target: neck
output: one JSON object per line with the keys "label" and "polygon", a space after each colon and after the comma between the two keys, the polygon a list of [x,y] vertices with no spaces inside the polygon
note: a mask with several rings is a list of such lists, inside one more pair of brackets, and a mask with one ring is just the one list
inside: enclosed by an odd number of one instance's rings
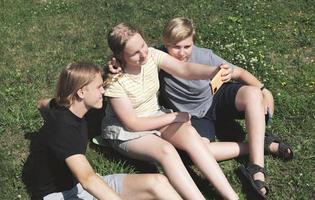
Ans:
{"label": "neck", "polygon": [[140,73],[141,71],[141,66],[126,66],[124,72],[125,70],[125,73],[136,75]]}
{"label": "neck", "polygon": [[69,110],[75,115],[80,118],[84,118],[82,117],[87,113],[88,109],[88,108],[79,102],[76,102],[76,101],[70,106]]}

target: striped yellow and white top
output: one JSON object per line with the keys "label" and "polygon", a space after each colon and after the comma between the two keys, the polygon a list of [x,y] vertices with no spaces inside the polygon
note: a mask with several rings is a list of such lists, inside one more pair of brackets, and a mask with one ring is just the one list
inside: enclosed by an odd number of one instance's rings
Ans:
{"label": "striped yellow and white top", "polygon": [[[163,58],[166,53],[150,47],[148,50],[148,59],[146,63],[141,66],[141,72],[137,75],[125,74],[121,77],[115,82],[111,83],[105,90],[105,96],[110,97],[128,97],[138,117],[139,116],[144,116],[151,113],[157,112],[159,109],[157,94],[159,87],[158,71],[158,67],[162,61]],[[113,115],[113,113],[105,113],[108,114]]]}

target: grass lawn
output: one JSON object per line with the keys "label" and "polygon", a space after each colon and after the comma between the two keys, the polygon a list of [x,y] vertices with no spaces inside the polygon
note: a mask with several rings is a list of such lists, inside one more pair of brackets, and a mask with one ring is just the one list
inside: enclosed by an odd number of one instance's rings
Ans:
{"label": "grass lawn", "polygon": [[[110,52],[105,39],[109,28],[119,22],[127,21],[139,26],[144,30],[147,40],[151,45],[160,43],[162,29],[165,22],[174,17],[183,16],[192,18],[197,28],[197,45],[210,48],[219,55],[229,61],[245,68],[260,78],[273,93],[275,100],[275,115],[272,123],[268,130],[276,133],[292,145],[294,149],[295,159],[288,163],[266,156],[267,179],[270,189],[270,199],[315,199],[315,57],[315,3],[311,0],[280,0],[276,1],[260,0],[251,1],[247,0],[208,0],[157,1],[135,0],[128,1],[118,0],[113,1],[105,0],[86,1],[80,0],[28,0],[1,0],[0,5],[0,115],[0,195],[3,200],[22,199],[29,199],[21,179],[21,170],[29,152],[29,137],[40,128],[42,121],[36,109],[36,102],[41,97],[51,97],[54,93],[55,83],[61,68],[71,61],[88,60],[104,66]],[[88,157],[98,173],[103,174],[122,172],[137,172],[138,168],[127,162],[90,145],[88,149]],[[219,163],[241,199],[246,199],[239,180],[235,174],[235,169],[240,165],[240,161],[233,160]],[[201,188],[209,200],[217,196],[206,182]]]}

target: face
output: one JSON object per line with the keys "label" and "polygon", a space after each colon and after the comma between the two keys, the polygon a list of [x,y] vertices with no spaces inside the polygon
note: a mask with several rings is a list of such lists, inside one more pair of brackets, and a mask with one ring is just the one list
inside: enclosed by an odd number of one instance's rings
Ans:
{"label": "face", "polygon": [[187,62],[191,56],[192,52],[192,48],[194,43],[193,40],[193,36],[190,36],[185,39],[179,42],[174,44],[166,45],[167,50],[170,55],[183,62]]}
{"label": "face", "polygon": [[127,66],[125,67],[139,67],[147,62],[148,47],[146,43],[140,34],[137,33],[128,40],[125,47],[123,54],[124,61],[125,61]]}
{"label": "face", "polygon": [[82,92],[84,93],[84,98],[83,100],[88,108],[98,108],[96,109],[102,108],[103,102],[103,96],[104,92],[103,83],[103,79],[101,75],[102,74],[97,74],[94,80],[90,83],[82,88]]}

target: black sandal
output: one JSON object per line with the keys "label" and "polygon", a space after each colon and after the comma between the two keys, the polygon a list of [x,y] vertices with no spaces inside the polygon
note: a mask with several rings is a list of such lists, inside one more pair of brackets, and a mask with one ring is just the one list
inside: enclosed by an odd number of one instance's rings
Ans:
{"label": "black sandal", "polygon": [[[253,175],[259,172],[263,173],[265,176],[265,172],[264,168],[259,166],[259,165],[254,164],[250,164],[245,168],[244,166],[240,166],[239,169],[243,179],[243,182],[247,184],[252,191],[254,192],[255,196],[258,196],[255,198],[263,199],[267,199],[268,189],[265,182],[260,180],[255,180],[253,179]],[[261,191],[262,188],[265,188],[266,192],[264,195]]]}
{"label": "black sandal", "polygon": [[[289,144],[286,143],[281,140],[277,137],[269,133],[266,133],[265,135],[265,139],[264,146],[265,154],[271,154],[272,156],[280,158],[285,161],[292,160],[293,158],[293,153],[292,149]],[[271,152],[269,148],[272,142],[279,144],[278,151],[274,153]],[[288,154],[288,149],[291,152],[289,153]]]}

